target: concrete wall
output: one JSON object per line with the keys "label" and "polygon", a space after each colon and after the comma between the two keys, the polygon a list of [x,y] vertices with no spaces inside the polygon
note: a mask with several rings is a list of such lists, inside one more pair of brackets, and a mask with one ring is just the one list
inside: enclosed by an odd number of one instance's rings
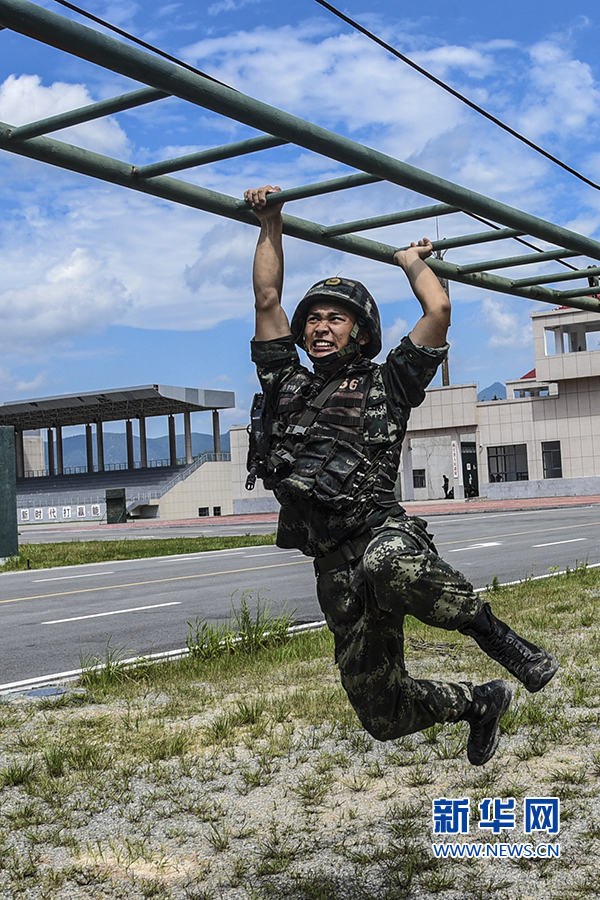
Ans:
{"label": "concrete wall", "polygon": [[265,489],[258,479],[252,492],[245,489],[247,474],[246,464],[249,438],[246,426],[235,426],[230,429],[232,508],[234,514],[242,514],[268,512],[278,512],[279,505],[272,492]]}
{"label": "concrete wall", "polygon": [[409,431],[414,432],[425,430],[439,430],[460,429],[474,426],[477,422],[475,406],[477,402],[477,384],[471,384],[436,387],[427,389],[426,397],[422,405],[412,411],[409,424]]}
{"label": "concrete wall", "polygon": [[452,482],[452,448],[450,435],[426,437],[413,437],[410,441],[411,472],[421,469],[426,471],[426,488],[414,488],[413,500],[419,501],[444,498],[443,483],[443,476],[447,475],[450,486]]}
{"label": "concrete wall", "polygon": [[[595,494],[600,476],[600,454],[593,452],[600,444],[600,317],[597,313],[559,309],[532,314],[536,378],[508,381],[509,399],[477,403],[475,384],[429,389],[424,404],[412,413],[403,454],[402,491],[405,499],[432,499],[436,496],[435,482],[443,473],[444,456],[439,439],[444,433],[460,447],[461,441],[472,440],[476,445],[481,495],[492,497],[526,497]],[[488,447],[515,445],[526,445],[529,481],[489,484]],[[544,479],[542,444],[560,441],[563,478]],[[412,471],[419,468],[427,468],[427,489],[412,489]],[[462,496],[462,470],[458,477],[459,484],[450,482],[457,498]],[[514,397],[515,392],[535,395]]]}
{"label": "concrete wall", "polygon": [[[586,311],[557,309],[532,315],[535,359],[536,363],[536,379],[555,382],[570,379],[588,378],[598,373],[598,358],[599,354],[597,349],[587,350],[586,333],[600,330],[600,316],[596,313]],[[548,331],[556,335],[556,353],[547,336]]]}
{"label": "concrete wall", "polygon": [[54,505],[45,504],[41,505],[35,503],[35,498],[27,498],[27,505],[21,500],[18,506],[17,513],[18,525],[24,525],[46,523],[53,523],[102,522],[106,520],[106,502],[78,502],[74,500]]}
{"label": "concrete wall", "polygon": [[45,450],[45,446],[43,438],[40,431],[29,431],[23,433],[23,442],[24,470],[29,471],[42,472],[46,469]]}
{"label": "concrete wall", "polygon": [[[496,445],[527,444],[529,481],[544,480],[542,453],[542,442],[560,441],[564,479],[600,477],[600,456],[593,450],[600,445],[600,377],[595,377],[562,382],[557,396],[537,397],[483,403],[477,404],[479,421],[479,444],[484,448]],[[484,482],[489,480],[487,452],[480,455],[480,479]],[[562,479],[545,479],[556,482]]]}
{"label": "concrete wall", "polygon": [[185,480],[178,483],[167,493],[156,502],[159,507],[159,518],[164,519],[175,519],[198,518],[200,507],[208,508],[211,516],[215,507],[220,507],[222,516],[233,514],[231,471],[231,462],[207,462],[202,465]]}
{"label": "concrete wall", "polygon": [[480,496],[493,500],[504,499],[573,496],[589,496],[600,495],[600,478],[596,477],[571,479],[566,478],[498,483],[488,483],[480,484]]}

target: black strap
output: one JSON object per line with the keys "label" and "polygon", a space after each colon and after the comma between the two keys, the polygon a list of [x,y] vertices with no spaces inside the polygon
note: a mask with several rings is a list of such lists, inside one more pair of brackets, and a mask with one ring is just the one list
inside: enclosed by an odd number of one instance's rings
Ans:
{"label": "black strap", "polygon": [[369,543],[372,535],[370,530],[353,539],[345,542],[335,551],[325,557],[315,558],[313,563],[318,574],[323,574],[355,560],[361,557]]}
{"label": "black strap", "polygon": [[287,436],[287,440],[283,444],[281,449],[290,453],[295,446],[295,441],[289,439],[295,434],[304,434],[307,428],[314,423],[326,402],[329,397],[337,390],[346,378],[345,375],[328,382],[318,395],[310,402],[302,415],[296,424],[288,427],[286,432]]}
{"label": "black strap", "polygon": [[309,402],[307,408],[298,421],[297,425],[301,427],[307,427],[313,423],[324,406],[327,400],[341,385],[345,381],[347,376],[345,375],[332,380],[327,383],[321,391],[313,400]]}

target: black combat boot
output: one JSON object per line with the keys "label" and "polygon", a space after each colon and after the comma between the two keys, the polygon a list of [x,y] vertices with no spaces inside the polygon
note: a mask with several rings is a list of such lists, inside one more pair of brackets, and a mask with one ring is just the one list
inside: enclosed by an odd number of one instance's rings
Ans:
{"label": "black combat boot", "polygon": [[510,687],[503,680],[495,680],[474,687],[472,703],[461,718],[470,724],[470,734],[467,746],[467,756],[470,763],[475,766],[482,766],[491,759],[497,748],[499,741],[499,724],[500,720],[508,708],[512,695]]}
{"label": "black combat boot", "polygon": [[500,664],[513,675],[532,693],[539,691],[548,683],[558,669],[558,662],[554,656],[519,636],[506,624],[497,619],[491,610],[490,605],[486,602],[480,612],[466,627],[459,629],[461,633],[471,636],[485,653]]}

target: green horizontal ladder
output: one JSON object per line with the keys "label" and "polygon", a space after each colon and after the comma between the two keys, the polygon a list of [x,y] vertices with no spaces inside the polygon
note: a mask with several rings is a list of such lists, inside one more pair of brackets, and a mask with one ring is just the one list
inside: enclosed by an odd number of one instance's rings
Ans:
{"label": "green horizontal ladder", "polygon": [[[285,213],[284,233],[306,241],[390,264],[397,247],[364,237],[358,233],[388,226],[463,212],[486,224],[486,230],[433,242],[438,257],[444,251],[530,235],[556,248],[457,266],[436,257],[427,261],[438,276],[468,285],[545,302],[596,311],[600,309],[600,300],[590,295],[590,285],[600,273],[600,265],[514,279],[495,274],[499,270],[582,256],[600,263],[600,243],[441,178],[250,97],[213,80],[23,0],[0,0],[0,28],[7,28],[91,62],[145,85],[136,91],[17,127],[0,122],[0,149],[168,200],[256,226],[258,221],[244,201],[171,176],[172,173],[288,144],[303,148],[356,171],[336,179],[288,189],[277,195],[276,202],[297,200],[381,182],[397,185],[437,202],[362,220],[327,226]],[[47,137],[49,133],[168,98],[173,96],[258,130],[256,137],[140,167]],[[588,284],[566,290],[545,286],[580,279]]]}

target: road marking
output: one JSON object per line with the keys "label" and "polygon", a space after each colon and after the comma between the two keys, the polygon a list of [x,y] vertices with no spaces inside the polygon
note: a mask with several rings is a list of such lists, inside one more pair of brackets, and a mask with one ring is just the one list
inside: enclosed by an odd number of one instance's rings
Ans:
{"label": "road marking", "polygon": [[254,554],[246,554],[243,558],[251,558],[267,556],[272,556],[275,552],[284,553],[296,553],[300,552],[296,550],[292,550],[284,551],[277,548],[270,552],[266,552]]}
{"label": "road marking", "polygon": [[0,604],[4,604],[62,596],[67,596],[82,593],[87,593],[133,587],[145,585],[166,583],[186,580],[220,576],[252,571],[258,571],[272,568],[283,567],[312,563],[312,559],[303,559],[298,561],[250,567],[207,573],[196,573],[189,575],[143,581],[132,583],[119,584],[68,591],[64,591],[46,594],[0,600]]}
{"label": "road marking", "polygon": [[87,578],[102,575],[114,574],[114,571],[109,571],[105,572],[96,572],[92,573],[75,575],[63,576],[53,578],[39,579],[33,581],[32,583],[39,583],[72,579],[79,578]]}
{"label": "road marking", "polygon": [[[537,533],[546,533],[558,531],[570,530],[578,528],[586,528],[600,525],[600,522],[594,522],[590,523],[582,523],[565,527],[566,526],[560,526],[542,529],[536,529],[488,536],[491,538],[503,538],[526,535]],[[437,546],[448,546],[452,544],[465,543],[465,539],[461,540],[444,542],[435,541]]]}
{"label": "road marking", "polygon": [[447,552],[461,552],[467,550],[479,549],[491,547],[496,546],[500,546],[502,542],[489,542],[485,543],[479,543],[475,544],[465,547],[452,549]]}
{"label": "road marking", "polygon": [[245,554],[244,558],[248,558],[264,556],[271,555],[275,552],[287,552],[281,550],[278,548],[273,548],[272,550],[259,553],[251,554]]}
{"label": "road marking", "polygon": [[575,538],[577,539],[572,539],[554,542],[540,544],[536,545],[531,545],[535,548],[537,548],[557,545],[561,544],[565,544],[575,542],[585,541],[587,538]]}
{"label": "road marking", "polygon": [[101,613],[62,619],[42,622],[43,625],[52,625],[101,617],[147,610],[176,605],[181,605],[181,601],[174,601],[155,605],[119,610],[105,612]]}

